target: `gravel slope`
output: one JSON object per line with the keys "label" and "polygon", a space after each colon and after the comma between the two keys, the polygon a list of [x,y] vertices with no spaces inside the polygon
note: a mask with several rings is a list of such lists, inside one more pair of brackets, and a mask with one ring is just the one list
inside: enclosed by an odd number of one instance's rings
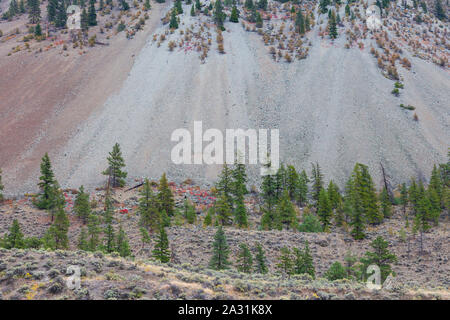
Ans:
{"label": "gravel slope", "polygon": [[[319,161],[327,179],[332,177],[342,185],[357,161],[370,165],[376,184],[381,182],[379,163],[383,162],[394,183],[409,179],[412,175],[428,176],[433,164],[445,161],[450,139],[450,110],[449,106],[450,78],[448,72],[432,64],[413,58],[411,71],[398,68],[404,78],[405,88],[399,99],[390,94],[394,82],[383,77],[377,68],[375,59],[369,54],[369,39],[365,51],[344,48],[345,38],[343,34],[332,46],[327,38],[322,40],[314,30],[309,36],[314,44],[307,59],[288,64],[273,62],[257,33],[245,32],[240,24],[227,23],[224,35],[225,54],[218,54],[213,30],[213,44],[205,64],[201,64],[197,53],[175,49],[172,53],[167,48],[167,40],[159,47],[150,39],[140,53],[120,92],[113,96],[81,126],[76,131],[65,147],[53,152],[56,175],[62,185],[74,187],[83,184],[89,187],[97,186],[105,180],[100,173],[106,166],[106,156],[116,141],[121,144],[130,179],[143,176],[156,177],[167,170],[170,179],[181,180],[192,178],[198,183],[214,181],[219,168],[213,166],[173,165],[169,154],[175,143],[170,141],[171,132],[178,128],[188,128],[192,133],[194,120],[203,120],[203,128],[276,128],[280,129],[280,155],[282,161],[310,170],[310,162]],[[413,112],[398,107],[400,103],[415,105],[419,121],[413,121]],[[257,183],[259,165],[250,169],[253,183]],[[195,19],[185,14],[183,20],[187,26]],[[35,185],[37,173],[30,181],[27,186]],[[161,34],[168,26],[161,26],[155,32]]]}

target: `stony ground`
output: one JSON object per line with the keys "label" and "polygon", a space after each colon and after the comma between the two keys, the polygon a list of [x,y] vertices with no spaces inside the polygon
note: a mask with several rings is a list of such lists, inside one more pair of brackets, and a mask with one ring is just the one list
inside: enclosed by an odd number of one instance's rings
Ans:
{"label": "stony ground", "polygon": [[[0,299],[28,300],[41,299],[78,299],[82,300],[93,299],[131,300],[144,299],[301,299],[324,300],[347,299],[449,299],[448,290],[424,290],[397,284],[390,289],[372,290],[359,283],[348,281],[338,281],[332,282],[322,279],[313,280],[307,276],[294,276],[289,279],[271,275],[247,275],[233,271],[218,272],[186,264],[175,266],[170,264],[163,266],[153,261],[143,260],[127,260],[99,253],[74,252],[66,251],[49,252],[34,250],[8,250],[0,249]],[[73,278],[73,272],[68,270],[69,265],[79,267],[80,273],[80,287],[73,289],[68,282]]]}
{"label": "stony ground", "polygon": [[[32,149],[16,149],[20,154],[6,153],[2,155],[0,164],[4,169],[6,193],[17,194],[34,190],[40,156],[48,150],[55,163],[56,175],[63,186],[88,185],[91,189],[102,181],[100,173],[106,166],[105,157],[115,142],[121,143],[131,182],[135,177],[156,177],[167,170],[170,178],[179,182],[191,177],[198,183],[208,183],[215,179],[219,168],[214,166],[174,165],[171,160],[172,132],[178,128],[192,129],[194,120],[203,121],[203,129],[250,128],[278,128],[280,132],[280,156],[282,161],[308,170],[312,161],[319,161],[326,176],[342,183],[357,161],[368,164],[378,184],[380,180],[380,161],[396,184],[413,176],[428,177],[432,165],[445,159],[450,138],[450,113],[447,105],[450,82],[448,68],[439,66],[428,59],[420,59],[410,48],[410,41],[394,40],[412,64],[411,70],[396,65],[405,87],[398,98],[390,94],[395,82],[382,75],[369,48],[376,45],[374,36],[367,33],[348,49],[346,31],[352,25],[346,20],[339,29],[340,36],[332,43],[326,33],[326,15],[319,15],[315,6],[308,3],[308,8],[315,12],[315,26],[304,38],[304,49],[309,51],[306,58],[289,63],[282,59],[273,60],[260,34],[248,26],[226,22],[223,34],[224,53],[219,52],[212,17],[204,16],[190,17],[190,6],[184,5],[184,14],[180,15],[180,28],[171,34],[166,23],[158,21],[136,59],[132,69],[120,89],[111,94],[105,103],[98,101],[80,118],[82,104],[64,109],[64,117],[42,116],[52,123],[34,140]],[[202,24],[204,28],[203,35],[205,43],[212,39],[205,60],[199,59],[201,52],[179,45],[188,28],[197,30]],[[290,10],[270,0],[276,6],[273,21],[265,23],[264,32],[273,24],[275,33],[281,24],[286,23],[284,35],[290,37],[289,20],[284,21]],[[392,22],[401,21],[405,29],[410,16],[401,17],[391,16],[387,27],[393,29]],[[447,23],[436,24],[439,40],[446,35]],[[94,96],[103,92],[104,85],[98,89],[93,84],[84,90]],[[258,165],[249,171],[254,184],[258,184]],[[400,108],[401,103],[416,107],[413,112]],[[22,138],[18,129],[17,140],[33,141],[30,135]],[[358,19],[356,25],[362,33],[365,24]],[[449,53],[444,44],[434,52]],[[163,18],[170,7],[165,7],[158,15]],[[173,51],[168,50],[171,40],[177,44]],[[9,146],[8,139],[0,139],[3,147]],[[13,128],[26,126],[17,122]],[[435,30],[425,37],[434,37]],[[415,111],[419,121],[412,119]]]}
{"label": "stony ground", "polygon": [[[344,263],[345,256],[350,253],[360,259],[370,248],[370,242],[381,234],[390,244],[389,249],[398,256],[398,262],[392,266],[396,274],[395,283],[414,290],[422,290],[441,291],[448,295],[450,284],[450,266],[449,262],[450,244],[449,221],[447,216],[442,219],[439,226],[424,235],[424,253],[419,254],[420,242],[405,225],[401,210],[397,209],[394,216],[379,226],[367,228],[368,238],[361,241],[354,241],[343,228],[335,228],[329,233],[303,233],[291,231],[257,231],[260,218],[258,210],[252,209],[249,229],[245,230],[228,227],[225,231],[231,251],[232,270],[235,270],[236,258],[240,243],[246,243],[254,253],[255,244],[260,243],[265,249],[271,274],[275,274],[280,250],[284,246],[302,248],[305,240],[309,241],[317,274],[321,278],[335,260]],[[212,253],[212,245],[215,228],[202,226],[204,212],[200,212],[197,217],[197,222],[193,225],[186,224],[182,221],[177,225],[173,220],[173,226],[167,229],[174,265],[188,264],[195,268],[206,269]],[[137,203],[137,191],[116,190],[113,197],[116,206],[115,221],[115,229],[122,225],[128,235],[133,253],[137,259],[149,259],[155,240],[148,246],[142,246],[138,223],[139,217],[136,207]],[[9,201],[0,206],[0,236],[7,231],[14,219],[18,219],[26,236],[42,236],[51,224],[50,217],[46,212],[35,209],[27,199],[16,201]],[[69,205],[67,209],[71,225],[69,230],[70,248],[75,250],[82,223],[71,211]],[[98,191],[92,195],[97,202],[96,212],[101,212],[103,205],[103,191]],[[255,208],[251,196],[246,201],[249,209]],[[183,197],[177,195],[177,202],[181,204]],[[303,209],[298,213],[301,222]]]}

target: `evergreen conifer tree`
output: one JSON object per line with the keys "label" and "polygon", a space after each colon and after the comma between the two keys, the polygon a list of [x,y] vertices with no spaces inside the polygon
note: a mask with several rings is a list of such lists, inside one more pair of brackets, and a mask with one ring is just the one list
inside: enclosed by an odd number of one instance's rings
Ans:
{"label": "evergreen conifer tree", "polygon": [[229,22],[238,23],[239,19],[239,15],[237,7],[234,5],[233,5],[230,17],[229,19],[231,21]]}
{"label": "evergreen conifer tree", "polygon": [[96,13],[95,4],[96,0],[90,0],[90,2],[88,12],[88,22],[89,26],[96,26],[97,24],[97,17]]}
{"label": "evergreen conifer tree", "polygon": [[84,193],[84,188],[85,187],[81,186],[74,202],[74,206],[73,208],[78,217],[83,221],[83,224],[86,224],[89,216],[90,216],[91,212],[91,208],[89,198],[89,194],[85,192]]}
{"label": "evergreen conifer tree", "polygon": [[331,225],[332,210],[328,196],[326,191],[324,188],[320,190],[319,199],[317,203],[317,214],[322,224],[324,231],[329,231],[330,223]]}
{"label": "evergreen conifer tree", "polygon": [[267,261],[264,250],[260,243],[257,243],[256,247],[255,266],[255,270],[256,272],[261,274],[265,274],[268,272]]}
{"label": "evergreen conifer tree", "polygon": [[237,267],[238,271],[245,273],[251,273],[252,270],[253,260],[251,253],[247,245],[243,243],[240,244],[240,249],[238,254],[237,263]]}
{"label": "evergreen conifer tree", "polygon": [[140,192],[139,205],[140,221],[140,225],[147,230],[151,230],[153,231],[158,229],[160,218],[160,214],[158,210],[158,203],[155,195],[153,192],[148,179],[145,179],[142,190]]}
{"label": "evergreen conifer tree", "polygon": [[282,248],[281,249],[281,253],[279,259],[278,257],[279,262],[276,266],[278,270],[280,270],[283,276],[287,276],[290,277],[294,270],[294,265],[293,263],[291,250],[287,247],[286,246]]}
{"label": "evergreen conifer tree", "polygon": [[[109,154],[107,158],[108,162],[108,167],[102,174],[108,176],[112,187],[121,187],[125,185],[125,181],[124,178],[128,177],[126,172],[121,169],[126,166],[123,159],[119,144],[117,143],[113,146],[113,150]],[[91,20],[88,19],[88,24],[91,25]]]}
{"label": "evergreen conifer tree", "polygon": [[158,196],[157,196],[159,203],[159,208],[160,212],[164,211],[169,217],[173,215],[174,213],[174,198],[171,190],[168,184],[167,178],[165,173],[163,173],[159,182],[158,189]]}
{"label": "evergreen conifer tree", "polygon": [[[361,259],[365,270],[368,266],[372,264],[377,265],[380,269],[382,282],[384,282],[390,273],[392,272],[391,263],[395,263],[397,261],[397,257],[388,250],[389,243],[380,236],[378,236],[375,240],[371,242],[370,246],[374,249],[372,252],[369,251],[365,253],[365,257]],[[364,272],[363,274],[365,278],[367,278],[367,274]]]}
{"label": "evergreen conifer tree", "polygon": [[230,263],[228,260],[229,250],[225,234],[221,226],[219,226],[216,233],[214,237],[213,248],[213,254],[210,261],[209,266],[213,269],[218,270],[227,269]]}
{"label": "evergreen conifer tree", "polygon": [[170,254],[168,237],[164,227],[162,226],[161,225],[156,241],[154,249],[152,252],[153,257],[163,263],[166,263],[170,261],[171,254]]}

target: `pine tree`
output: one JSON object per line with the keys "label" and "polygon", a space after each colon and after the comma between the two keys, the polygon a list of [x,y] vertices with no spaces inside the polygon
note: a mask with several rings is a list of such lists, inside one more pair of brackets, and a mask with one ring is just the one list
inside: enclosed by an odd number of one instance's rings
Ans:
{"label": "pine tree", "polygon": [[[108,176],[112,187],[122,187],[126,184],[124,178],[128,177],[126,171],[122,171],[122,168],[125,167],[124,159],[123,159],[119,144],[117,143],[113,146],[113,150],[109,154],[107,158],[108,162],[108,167],[102,174]],[[91,25],[91,20],[88,20],[88,24]]]}
{"label": "pine tree", "polygon": [[172,29],[178,29],[178,21],[176,15],[177,15],[176,10],[177,9],[172,9],[171,14],[171,16],[169,24],[169,28]]}
{"label": "pine tree", "polygon": [[282,272],[283,276],[287,275],[289,278],[291,274],[292,274],[294,270],[293,268],[294,266],[291,255],[292,255],[291,250],[289,250],[289,248],[285,246],[281,249],[281,253],[279,259],[278,257],[279,263],[275,266]]}
{"label": "pine tree", "polygon": [[116,250],[119,254],[122,257],[126,257],[131,255],[131,252],[127,236],[121,225],[120,225],[117,237],[116,244]]}
{"label": "pine tree", "polygon": [[231,208],[229,204],[226,199],[225,194],[221,194],[215,204],[216,218],[216,222],[221,225],[230,225],[231,223],[231,217],[232,213]]}
{"label": "pine tree", "polygon": [[67,16],[65,4],[63,0],[61,0],[56,3],[56,8],[55,25],[58,28],[66,28]]}
{"label": "pine tree", "polygon": [[130,8],[128,3],[124,0],[120,0],[121,8],[121,10],[126,11],[130,10],[128,9]]}
{"label": "pine tree", "polygon": [[210,261],[209,266],[213,269],[218,270],[227,269],[230,263],[228,260],[229,250],[225,234],[221,226],[219,226],[216,233],[214,237],[213,248],[213,254]]}
{"label": "pine tree", "polygon": [[290,165],[287,166],[286,183],[286,187],[288,191],[290,199],[293,201],[297,200],[297,195],[299,180],[299,176],[294,166]]}
{"label": "pine tree", "polygon": [[321,13],[323,14],[327,12],[328,10],[327,8],[330,2],[330,0],[320,0],[319,6],[320,10]]}
{"label": "pine tree", "polygon": [[212,221],[214,213],[214,211],[213,207],[210,207],[208,210],[206,215],[204,219],[203,226],[207,227],[212,225]]}
{"label": "pine tree", "polygon": [[226,201],[230,207],[233,207],[233,192],[234,188],[233,175],[233,170],[225,163],[219,176],[215,187],[219,195],[223,195]]}
{"label": "pine tree", "polygon": [[69,244],[68,234],[69,224],[70,226],[69,220],[63,208],[64,207],[59,207],[56,212],[55,219],[53,225],[52,235],[54,239],[55,245],[55,249],[67,249]]}
{"label": "pine tree", "polygon": [[39,0],[28,0],[27,4],[28,8],[29,16],[29,22],[32,24],[36,24],[40,21],[41,17],[40,4]]}
{"label": "pine tree", "polygon": [[231,172],[231,176],[232,180],[231,185],[231,189],[230,191],[234,198],[235,199],[236,199],[249,193],[248,192],[246,185],[247,181],[247,176],[246,172],[245,165],[236,162],[234,168]]}
{"label": "pine tree", "polygon": [[157,198],[159,202],[159,208],[160,212],[164,211],[169,217],[173,215],[174,213],[174,198],[171,190],[168,184],[167,178],[165,173],[163,173],[159,182],[158,189],[158,193]]}
{"label": "pine tree", "polygon": [[237,7],[234,5],[232,8],[231,14],[229,20],[234,23],[238,23],[239,19],[239,13]]}
{"label": "pine tree", "polygon": [[99,220],[98,216],[94,214],[91,214],[88,219],[88,246],[88,251],[95,251],[97,250],[99,245],[100,245],[100,238],[99,238],[101,231]]}
{"label": "pine tree", "polygon": [[[261,225],[263,229],[267,230],[273,228],[276,223],[275,205],[277,204],[276,187],[275,175],[269,175],[264,175],[261,187],[262,191],[262,197],[264,201],[263,215],[261,221]],[[268,170],[271,166],[271,163],[267,163],[264,165]]]}
{"label": "pine tree", "polygon": [[251,253],[247,245],[243,243],[240,244],[240,249],[238,254],[237,263],[237,267],[238,271],[245,273],[251,273],[252,270],[253,260]]}
{"label": "pine tree", "polygon": [[97,17],[96,13],[95,4],[96,0],[90,0],[90,3],[88,11],[88,22],[89,26],[96,26],[97,24]]}
{"label": "pine tree", "polygon": [[434,166],[431,175],[430,182],[428,188],[428,190],[434,190],[438,198],[439,205],[439,209],[441,207],[443,190],[443,183],[440,172],[440,171],[435,164]]}
{"label": "pine tree", "polygon": [[320,192],[323,187],[323,175],[321,171],[320,167],[318,163],[314,164],[312,164],[312,175],[311,179],[313,184],[312,189],[312,198],[316,201],[318,201]]}
{"label": "pine tree", "polygon": [[405,183],[403,183],[401,187],[400,196],[400,203],[402,206],[403,214],[406,218],[406,210],[408,203],[408,193],[407,188]]}
{"label": "pine tree", "polygon": [[266,0],[259,0],[258,4],[258,8],[263,10],[264,11],[268,10],[267,9],[268,1]]}
{"label": "pine tree", "polygon": [[201,6],[202,6],[200,2],[200,0],[196,0],[195,6],[196,8],[196,10],[201,10]]}
{"label": "pine tree", "polygon": [[20,224],[19,223],[17,219],[14,219],[12,224],[9,230],[9,234],[7,235],[5,243],[3,243],[3,246],[8,249],[15,248],[24,248],[25,242],[24,236],[21,230]]}
{"label": "pine tree", "polygon": [[4,189],[4,187],[2,183],[2,171],[0,168],[0,203],[4,198],[4,197],[2,193],[2,192]]}
{"label": "pine tree", "polygon": [[176,11],[177,15],[182,14],[183,12],[181,1],[182,0],[176,0],[174,4],[174,8]]}
{"label": "pine tree", "polygon": [[276,213],[279,218],[277,218],[273,226],[274,227],[280,230],[282,229],[282,225],[286,225],[293,229],[297,227],[297,222],[296,213],[291,201],[290,201],[288,192],[289,191],[285,190],[280,200]]}
{"label": "pine tree", "polygon": [[329,20],[328,25],[329,34],[331,39],[336,39],[338,35],[337,29],[335,12],[333,10],[331,13],[331,16]]}
{"label": "pine tree", "polygon": [[267,262],[264,250],[260,243],[257,243],[256,248],[255,265],[255,270],[256,272],[261,274],[265,274],[268,272],[268,268],[266,264]]}
{"label": "pine tree", "polygon": [[296,27],[297,32],[301,35],[305,34],[305,19],[301,10],[300,8],[296,15],[295,25]]}
{"label": "pine tree", "polygon": [[185,200],[184,203],[184,217],[188,224],[194,224],[196,221],[196,214],[195,207],[187,200]]}
{"label": "pine tree", "polygon": [[253,9],[254,6],[253,1],[254,0],[245,0],[244,7],[245,5],[245,8],[249,10]]}
{"label": "pine tree", "polygon": [[298,186],[298,197],[297,199],[300,205],[305,205],[307,201],[308,189],[308,184],[310,181],[304,169],[299,175]]}
{"label": "pine tree", "polygon": [[284,164],[281,164],[280,168],[278,169],[276,174],[275,177],[275,193],[277,201],[279,201],[283,194],[283,193],[287,186],[286,179],[287,181],[287,173]]}
{"label": "pine tree", "polygon": [[[389,243],[379,236],[369,245],[373,248],[372,252],[369,251],[365,253],[365,257],[361,259],[365,271],[368,266],[373,264],[376,265],[380,268],[382,282],[384,282],[388,276],[392,272],[391,263],[395,263],[397,261],[397,257],[388,250]],[[367,275],[364,272],[363,274],[366,278]]]}
{"label": "pine tree", "polygon": [[143,188],[140,192],[139,205],[140,221],[140,225],[147,230],[153,230],[151,231],[157,230],[159,224],[160,218],[160,214],[158,210],[158,203],[156,197],[153,192],[148,179],[145,179],[143,186]]}
{"label": "pine tree", "polygon": [[81,186],[74,202],[74,206],[73,208],[78,217],[83,220],[83,224],[86,224],[89,216],[91,213],[91,208],[89,200],[89,194],[84,192],[84,188],[85,187]]}
{"label": "pine tree", "polygon": [[151,5],[149,0],[145,0],[144,7],[146,12],[147,11],[151,9]]}
{"label": "pine tree", "polygon": [[89,247],[88,241],[88,237],[86,229],[83,227],[81,230],[78,240],[77,247],[79,250],[88,251]]}
{"label": "pine tree", "polygon": [[435,14],[438,19],[444,21],[446,20],[446,15],[445,11],[442,6],[441,0],[435,0],[435,6],[436,14]]}
{"label": "pine tree", "polygon": [[104,233],[103,242],[103,250],[107,253],[111,253],[115,251],[116,247],[116,237],[114,229],[112,225],[113,221],[113,216],[114,212],[109,192],[109,190],[107,190],[105,201],[104,221],[106,225],[103,232]]}
{"label": "pine tree", "polygon": [[170,254],[168,238],[164,227],[160,227],[160,229],[156,241],[154,249],[152,252],[153,257],[163,263],[166,263],[170,261],[171,254]]}
{"label": "pine tree", "polygon": [[40,209],[44,209],[49,210],[55,207],[55,203],[57,194],[57,183],[54,177],[54,174],[52,170],[50,160],[48,154],[46,153],[41,162],[40,167],[41,174],[40,181],[38,185],[42,192],[39,196],[38,200],[36,202],[37,207]]}
{"label": "pine tree", "polygon": [[386,218],[390,218],[392,214],[392,206],[386,187],[383,187],[383,188],[380,194],[381,211],[385,219]]}
{"label": "pine tree", "polygon": [[342,199],[339,189],[335,183],[331,180],[330,181],[328,185],[327,192],[327,194],[329,199],[330,205],[332,209],[337,209],[340,205],[342,203]]}
{"label": "pine tree", "polygon": [[295,261],[294,266],[294,273],[299,274],[309,274],[314,280],[315,276],[315,269],[313,263],[313,259],[309,248],[309,244],[308,241],[305,241],[305,246],[303,250],[297,249],[299,248],[294,248]]}
{"label": "pine tree", "polygon": [[35,26],[35,28],[34,33],[35,37],[41,37],[42,35],[42,29],[39,23]]}
{"label": "pine tree", "polygon": [[[80,24],[81,28],[83,31],[87,31],[89,29],[88,16],[87,12],[85,8],[83,8],[80,19]],[[108,174],[109,176],[109,173]]]}
{"label": "pine tree", "polygon": [[195,16],[196,15],[195,10],[195,5],[193,4],[191,8],[190,14],[191,16]]}
{"label": "pine tree", "polygon": [[58,5],[58,0],[49,0],[47,6],[47,18],[49,22],[55,22]]}
{"label": "pine tree", "polygon": [[248,216],[246,207],[244,202],[244,198],[243,196],[239,196],[236,200],[235,218],[235,222],[240,228],[244,228],[248,226],[248,220],[247,216]]}
{"label": "pine tree", "polygon": [[325,231],[329,231],[330,223],[331,225],[332,210],[328,196],[326,191],[324,188],[320,190],[319,199],[317,203],[317,214],[322,224],[323,230]]}
{"label": "pine tree", "polygon": [[416,203],[414,206],[415,215],[414,219],[413,232],[420,232],[420,253],[423,253],[423,233],[427,232],[431,227],[429,223],[431,219],[431,210],[432,210],[430,201],[425,192],[422,181],[419,184],[417,191],[417,198]]}
{"label": "pine tree", "polygon": [[141,238],[142,248],[144,248],[144,246],[150,244],[151,240],[150,236],[147,230],[143,227],[141,227],[140,230]]}
{"label": "pine tree", "polygon": [[214,10],[214,20],[217,26],[220,30],[224,30],[223,24],[226,16],[224,12],[223,11],[223,6],[221,0],[217,0],[215,1]]}

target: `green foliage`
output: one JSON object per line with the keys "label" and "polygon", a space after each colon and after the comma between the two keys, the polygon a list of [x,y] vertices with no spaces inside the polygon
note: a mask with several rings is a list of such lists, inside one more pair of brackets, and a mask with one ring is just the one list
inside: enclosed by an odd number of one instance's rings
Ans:
{"label": "green foliage", "polygon": [[216,0],[214,6],[214,20],[216,24],[219,29],[224,30],[223,24],[226,17],[226,15],[223,11],[223,7],[222,2],[221,0]]}
{"label": "green foliage", "polygon": [[230,263],[228,260],[229,250],[225,234],[221,226],[219,226],[216,233],[214,237],[213,248],[213,254],[210,261],[209,266],[213,269],[218,270],[227,269]]}
{"label": "green foliage", "polygon": [[231,219],[232,213],[231,208],[228,202],[227,202],[225,194],[221,194],[215,204],[216,220],[217,223],[221,225],[230,225],[231,223]]}
{"label": "green foliage", "polygon": [[195,207],[187,200],[185,200],[184,203],[184,217],[189,224],[194,224],[196,221],[196,214]]}
{"label": "green foliage", "polygon": [[102,174],[108,176],[112,187],[122,187],[126,184],[124,178],[128,177],[126,172],[121,169],[126,166],[123,159],[119,144],[117,143],[113,146],[113,150],[109,154],[107,158],[108,162],[108,167]]}
{"label": "green foliage", "polygon": [[[380,268],[382,282],[384,282],[389,274],[392,272],[391,263],[397,262],[397,257],[388,250],[389,243],[379,236],[369,245],[373,248],[373,251],[368,251],[365,253],[365,257],[360,260],[364,266],[364,270],[366,270],[368,266],[374,264]],[[367,275],[368,274],[364,273],[364,279],[367,280]]]}
{"label": "green foliage", "polygon": [[116,250],[119,254],[122,257],[126,257],[131,255],[131,252],[127,235],[126,234],[122,227],[120,225],[119,230],[117,237],[116,246]]}
{"label": "green foliage", "polygon": [[233,182],[233,170],[225,163],[223,166],[222,170],[218,178],[218,180],[215,186],[217,191],[219,195],[223,195],[223,196],[230,207],[233,207],[233,192],[237,192],[236,187],[235,189],[236,185]]}
{"label": "green foliage", "polygon": [[83,227],[81,230],[80,234],[78,239],[77,248],[84,251],[88,251],[89,249],[88,239],[88,235],[86,230],[87,229]]}
{"label": "green foliage", "polygon": [[313,184],[312,187],[312,198],[316,201],[320,200],[319,199],[319,194],[323,187],[323,175],[321,171],[320,167],[318,163],[314,164],[312,164],[312,175],[311,179]]}
{"label": "green foliage", "polygon": [[165,173],[163,173],[159,183],[158,190],[159,192],[157,197],[159,202],[159,210],[160,212],[164,211],[168,216],[172,216],[174,212],[174,198],[171,190],[168,184],[167,178]]}
{"label": "green foliage", "polygon": [[52,209],[56,206],[58,189],[58,184],[55,178],[51,165],[50,159],[47,152],[42,159],[40,166],[40,173],[41,171],[40,181],[38,184],[41,190],[41,193],[35,203],[38,208],[48,210]]}
{"label": "green foliage", "polygon": [[386,187],[383,187],[383,188],[380,194],[381,211],[385,219],[386,218],[390,218],[392,214],[392,206]]}
{"label": "green foliage", "polygon": [[307,200],[308,191],[308,184],[310,181],[304,169],[299,175],[298,184],[297,183],[298,194],[297,199],[301,206],[302,205],[306,204]]}
{"label": "green foliage", "polygon": [[74,206],[73,209],[79,218],[82,219],[83,223],[86,224],[89,216],[91,213],[91,209],[89,197],[89,194],[84,191],[84,187],[82,186],[81,186],[74,202]]}
{"label": "green foliage", "polygon": [[345,269],[342,265],[341,263],[336,261],[330,267],[325,274],[325,276],[328,280],[332,281],[340,279],[344,279],[347,278],[347,273]]}
{"label": "green foliage", "polygon": [[309,248],[309,244],[308,241],[305,241],[305,245],[303,250],[297,249],[299,248],[294,248],[294,257],[295,255],[294,264],[294,268],[293,270],[295,274],[308,274],[313,278],[315,278],[315,269],[313,263],[313,259]]}
{"label": "green foliage", "polygon": [[[442,5],[441,0],[435,0],[435,14],[437,18],[443,21],[445,21],[447,18],[445,11]],[[448,3],[447,4],[448,6]]]}
{"label": "green foliage", "polygon": [[41,19],[40,2],[39,0],[28,0],[27,3],[28,10],[29,16],[29,22],[32,24],[37,24],[40,20]]}
{"label": "green foliage", "polygon": [[257,243],[256,247],[255,266],[255,270],[256,272],[261,274],[265,274],[268,272],[267,261],[266,259],[264,250],[260,243]]}
{"label": "green foliage", "polygon": [[297,32],[302,35],[305,34],[306,29],[305,28],[305,19],[301,10],[302,9],[299,9],[296,15],[295,25],[296,27]]}
{"label": "green foliage", "polygon": [[284,246],[281,250],[280,257],[279,255],[278,261],[279,261],[276,265],[277,269],[285,276],[285,275],[289,276],[293,273],[294,269],[294,264],[292,260],[292,253],[290,249],[288,247]]}
{"label": "green foliage", "polygon": [[239,19],[239,14],[237,9],[235,5],[232,8],[231,14],[229,20],[234,23],[238,23]]}
{"label": "green foliage", "polygon": [[52,238],[51,243],[55,245],[53,249],[67,249],[69,244],[68,234],[69,224],[70,226],[69,220],[63,208],[64,207],[59,207],[56,211],[55,219],[52,225],[48,231],[48,236]]}
{"label": "green foliage", "polygon": [[327,192],[324,188],[320,190],[319,198],[317,204],[317,213],[320,220],[322,224],[324,232],[325,231],[329,231],[330,223],[331,225],[332,209],[328,196]]}
{"label": "green foliage", "polygon": [[22,233],[20,225],[17,219],[14,219],[12,224],[9,230],[9,234],[5,236],[2,246],[3,247],[7,249],[16,248],[24,248],[25,244],[25,241],[23,233]]}
{"label": "green foliage", "polygon": [[329,34],[331,39],[336,39],[338,35],[336,20],[336,16],[334,11],[335,10],[331,11],[331,15],[328,22],[328,26]]}
{"label": "green foliage", "polygon": [[152,256],[156,259],[163,263],[166,263],[170,261],[171,254],[170,254],[168,238],[164,227],[161,226],[160,230],[157,237],[154,249],[152,252]]}
{"label": "green foliage", "polygon": [[160,214],[158,208],[158,202],[156,197],[152,190],[151,186],[148,179],[145,179],[142,190],[140,192],[139,205],[140,221],[140,225],[148,230],[157,230],[159,224],[160,218]]}
{"label": "green foliage", "polygon": [[323,232],[323,228],[321,223],[319,219],[315,214],[311,213],[303,215],[303,222],[299,225],[298,230],[301,232]]}
{"label": "green foliage", "polygon": [[97,24],[97,19],[95,5],[96,0],[90,0],[90,3],[88,11],[88,22],[89,26],[96,26]]}
{"label": "green foliage", "polygon": [[93,214],[91,214],[88,219],[88,251],[93,251],[93,252],[97,250],[100,244],[100,235],[101,231],[99,219],[97,215]]}
{"label": "green foliage", "polygon": [[290,200],[288,191],[284,190],[283,194],[277,207],[276,213],[277,217],[273,226],[273,227],[281,230],[283,225],[289,228],[296,228],[298,225],[297,217],[296,216],[296,212],[292,203]]}
{"label": "green foliage", "polygon": [[206,216],[205,216],[203,224],[205,227],[210,226],[212,225],[214,213],[214,208],[212,207],[210,207],[207,212]]}
{"label": "green foliage", "polygon": [[237,259],[237,267],[238,271],[246,273],[251,273],[252,270],[253,260],[251,253],[247,245],[243,243],[241,245],[240,243],[240,248]]}

